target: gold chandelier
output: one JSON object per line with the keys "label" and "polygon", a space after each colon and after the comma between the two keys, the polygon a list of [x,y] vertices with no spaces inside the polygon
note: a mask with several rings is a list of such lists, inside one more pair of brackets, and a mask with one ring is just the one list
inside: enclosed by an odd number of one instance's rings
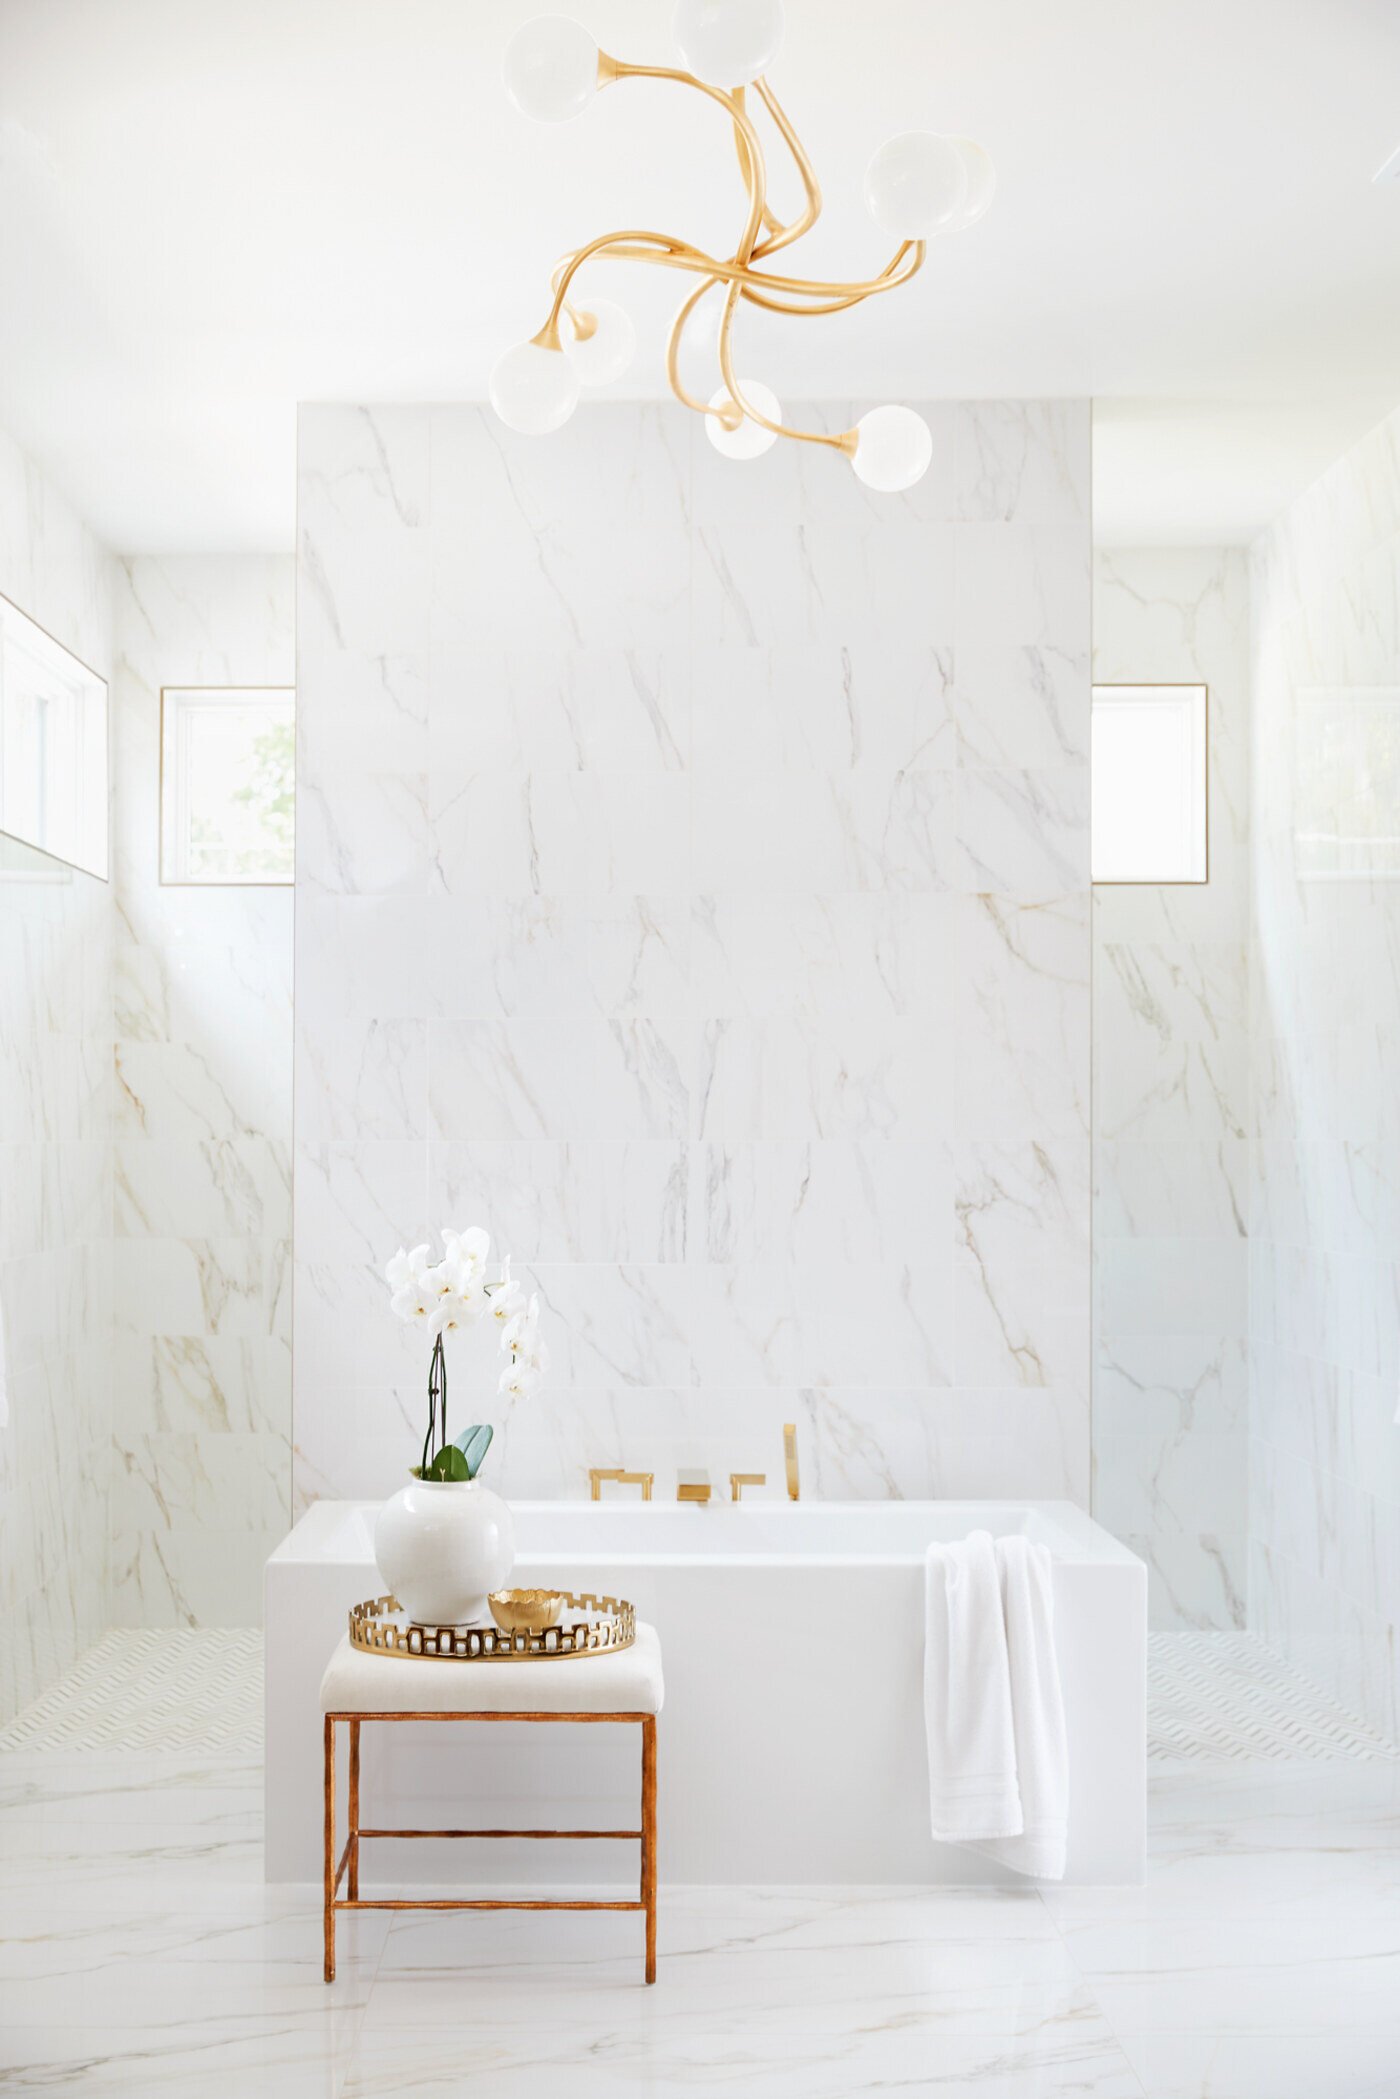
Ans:
{"label": "gold chandelier", "polygon": [[[546,16],[525,24],[509,44],[504,67],[507,90],[521,113],[542,121],[558,122],[579,115],[599,88],[627,79],[665,80],[690,88],[718,104],[729,119],[749,202],[742,231],[732,255],[715,256],[671,234],[633,228],[605,234],[567,254],[553,270],[550,313],[535,337],[504,352],[491,374],[490,399],[502,422],[525,434],[544,434],[559,428],[574,411],[581,385],[606,385],[627,370],[636,343],[632,322],[615,302],[574,291],[578,271],[594,258],[642,262],[687,273],[697,279],[675,314],[667,342],[666,373],[672,393],[704,418],[711,441],[729,458],[755,458],[782,437],[844,453],[865,485],[887,493],[907,489],[923,476],[932,454],[932,438],[922,418],[906,406],[878,406],[839,435],[790,426],[768,386],[735,373],[732,326],[740,301],[780,314],[819,315],[839,312],[911,280],[924,261],[928,237],[974,224],[991,203],[996,178],[986,152],[969,140],[913,131],[890,140],[876,151],[865,174],[865,199],[874,221],[900,245],[878,276],[853,282],[800,278],[772,269],[771,260],[809,232],[822,210],[820,190],[808,156],[764,76],[783,39],[782,0],[679,0],[672,26],[685,69],[632,65],[603,52],[580,23]],[[687,324],[707,293],[723,288],[716,344],[721,385],[707,402],[692,395],[680,379],[680,352]],[[795,164],[805,197],[802,211],[786,225],[768,208],[764,148],[745,97],[751,87]]]}

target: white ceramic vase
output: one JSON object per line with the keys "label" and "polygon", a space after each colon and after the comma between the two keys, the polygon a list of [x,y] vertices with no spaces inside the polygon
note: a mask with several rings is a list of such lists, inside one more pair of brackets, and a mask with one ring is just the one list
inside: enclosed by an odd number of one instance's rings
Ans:
{"label": "white ceramic vase", "polygon": [[478,1480],[437,1482],[413,1479],[383,1506],[375,1527],[375,1555],[381,1578],[413,1622],[429,1625],[459,1625],[486,1616],[488,1592],[506,1585],[514,1560],[513,1524],[507,1503]]}

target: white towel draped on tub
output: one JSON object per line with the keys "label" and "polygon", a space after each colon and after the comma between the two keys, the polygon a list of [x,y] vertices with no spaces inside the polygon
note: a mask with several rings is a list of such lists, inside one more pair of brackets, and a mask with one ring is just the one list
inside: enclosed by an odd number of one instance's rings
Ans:
{"label": "white towel draped on tub", "polygon": [[1018,1534],[997,1540],[980,1531],[953,1545],[930,1545],[926,1558],[925,1706],[932,1829],[935,1840],[968,1844],[1022,1873],[1052,1879],[1063,1878],[1066,1850],[1068,1774],[1064,1712],[1054,1639],[1052,1558],[1047,1549]]}

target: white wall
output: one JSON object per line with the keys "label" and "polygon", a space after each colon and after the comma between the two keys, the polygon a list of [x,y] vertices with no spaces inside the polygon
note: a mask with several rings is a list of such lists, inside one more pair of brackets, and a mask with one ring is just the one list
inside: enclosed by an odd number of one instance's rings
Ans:
{"label": "white wall", "polygon": [[289,887],[162,887],[159,881],[159,722],[162,685],[291,685],[294,672],[294,570],[291,556],[218,555],[124,561],[117,598],[115,866],[119,923],[116,959],[115,1388],[111,1525],[113,1622],[138,1625],[260,1623],[262,1559],[287,1529],[290,1508],[291,894]]}
{"label": "white wall", "polygon": [[1209,884],[1102,886],[1094,890],[1095,1379],[1094,1384],[1095,1513],[1149,1562],[1153,1622],[1161,1626],[1240,1627],[1246,1618],[1248,1427],[1247,1314],[1249,602],[1247,558],[1242,550],[1116,549],[1095,556],[1094,673],[1101,682],[1203,682],[1209,687]]}
{"label": "white wall", "polygon": [[934,467],[910,498],[874,498],[832,457],[785,445],[747,468],[721,461],[684,411],[592,406],[550,442],[514,439],[476,408],[302,411],[300,437],[295,1386],[296,1497],[389,1492],[416,1455],[423,1410],[422,1347],[391,1322],[378,1273],[388,1252],[449,1222],[487,1221],[547,1304],[556,1367],[546,1390],[511,1413],[495,1402],[484,1357],[458,1352],[453,1417],[498,1421],[494,1477],[512,1492],[584,1492],[590,1463],[655,1467],[665,1492],[677,1462],[781,1473],[780,1423],[798,1420],[808,1485],[824,1494],[1089,1493],[1088,412],[1082,404],[933,405]]}
{"label": "white wall", "polygon": [[[109,885],[0,839],[0,1724],[67,1666],[104,1624],[111,1380],[111,1019],[113,918]],[[0,434],[0,591],[102,676],[111,677],[114,570],[105,551],[10,441]]]}
{"label": "white wall", "polygon": [[[1393,838],[1400,801],[1400,413],[1348,454],[1257,543],[1252,558],[1253,629],[1252,1254],[1251,1619],[1261,1634],[1394,1737],[1400,1730],[1400,1424],[1400,880],[1300,880],[1294,827],[1313,820],[1300,795],[1318,767],[1299,750],[1300,708],[1326,707],[1335,737],[1336,814],[1346,830],[1364,829],[1368,812],[1349,805],[1355,784],[1369,785],[1375,817]],[[1346,753],[1358,710],[1370,709],[1376,737],[1364,766]]]}

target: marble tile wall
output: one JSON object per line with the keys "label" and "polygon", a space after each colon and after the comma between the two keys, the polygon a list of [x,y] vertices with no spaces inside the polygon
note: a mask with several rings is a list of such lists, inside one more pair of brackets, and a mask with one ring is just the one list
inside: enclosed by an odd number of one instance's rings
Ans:
{"label": "marble tile wall", "polygon": [[[1283,515],[1253,550],[1253,812],[1251,1254],[1251,1620],[1260,1634],[1394,1739],[1400,1735],[1400,1108],[1400,888],[1393,874],[1320,880],[1306,872],[1316,850],[1297,840],[1323,818],[1346,836],[1395,838],[1400,760],[1400,412],[1355,448]],[[1326,740],[1307,734],[1322,708]]]}
{"label": "marble tile wall", "polygon": [[289,887],[162,887],[158,881],[159,711],[162,684],[291,685],[294,673],[294,564],[291,556],[222,555],[124,560],[117,595],[115,871],[118,913],[116,956],[114,1257],[116,1285],[115,1390],[111,1476],[112,1622],[125,1625],[250,1625],[261,1622],[261,1562],[287,1528],[290,1507],[291,895]]}
{"label": "marble tile wall", "polygon": [[1209,688],[1209,883],[1204,886],[1101,886],[1094,889],[1094,1505],[1097,1516],[1149,1562],[1153,1622],[1163,1627],[1233,1627],[1245,1624],[1248,1451],[1248,899],[1249,585],[1243,549],[1101,549],[1094,573],[1094,675],[1101,682],[1204,682]]}
{"label": "marble tile wall", "polygon": [[[110,885],[0,838],[0,1725],[65,1669],[105,1623],[108,1440],[110,1436],[112,1296],[112,1145],[111,1038],[113,915]],[[106,678],[111,678],[114,570],[110,557],[10,440],[0,433],[0,591]]]}
{"label": "marble tile wall", "polygon": [[425,1369],[420,1343],[390,1320],[378,1274],[387,1253],[449,1221],[487,1221],[543,1296],[556,1360],[547,1389],[512,1409],[497,1404],[487,1357],[457,1352],[454,1416],[497,1419],[496,1481],[512,1493],[584,1493],[589,1463],[655,1467],[664,1492],[678,1463],[781,1473],[780,1423],[797,1419],[807,1482],[825,1495],[1089,1494],[1088,410],[1083,403],[932,405],[935,464],[908,498],[873,497],[831,458],[784,445],[747,468],[720,460],[684,411],[592,405],[551,441],[515,439],[478,408],[306,408],[300,422],[298,599],[299,785],[296,971],[295,1499],[391,1492],[416,1449]]}

